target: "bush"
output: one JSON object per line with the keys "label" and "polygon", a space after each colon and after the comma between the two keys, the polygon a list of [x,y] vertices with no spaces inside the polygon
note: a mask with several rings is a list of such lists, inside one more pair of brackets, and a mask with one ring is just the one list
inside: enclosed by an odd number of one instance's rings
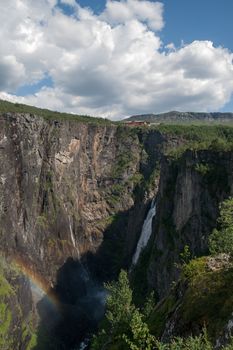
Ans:
{"label": "bush", "polygon": [[206,331],[204,329],[204,333],[202,335],[194,337],[182,338],[177,338],[173,340],[170,344],[165,344],[158,342],[157,343],[157,349],[160,350],[213,350],[213,346],[212,345],[208,339]]}
{"label": "bush", "polygon": [[208,164],[198,163],[200,164],[196,164],[195,169],[195,170],[203,176],[207,174],[210,170],[210,166]]}
{"label": "bush", "polygon": [[210,235],[209,240],[209,249],[211,254],[227,253],[231,255],[233,255],[233,198],[230,197],[230,198],[222,202],[220,206],[220,215],[218,221],[219,225],[219,229],[214,229],[212,234]]}

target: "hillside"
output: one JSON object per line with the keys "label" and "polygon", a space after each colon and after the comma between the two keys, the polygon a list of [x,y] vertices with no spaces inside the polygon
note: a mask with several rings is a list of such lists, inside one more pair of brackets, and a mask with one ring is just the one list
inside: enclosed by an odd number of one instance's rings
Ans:
{"label": "hillside", "polygon": [[111,124],[112,122],[110,120],[102,118],[98,118],[85,115],[79,115],[67,113],[59,112],[41,108],[19,103],[14,103],[3,100],[0,99],[0,113],[17,113],[37,115],[37,116],[41,117],[46,120],[56,120],[60,121],[65,120],[73,120],[77,122],[82,122],[96,124],[102,124],[102,125],[107,123]]}
{"label": "hillside", "polygon": [[135,115],[123,120],[126,121],[143,121],[153,123],[198,123],[233,123],[233,113],[222,113],[218,112],[208,113],[186,112],[171,111],[166,113],[158,114],[151,114]]}

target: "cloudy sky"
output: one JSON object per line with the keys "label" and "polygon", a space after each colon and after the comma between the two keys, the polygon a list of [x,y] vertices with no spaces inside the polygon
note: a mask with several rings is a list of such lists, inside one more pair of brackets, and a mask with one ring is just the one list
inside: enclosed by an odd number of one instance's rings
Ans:
{"label": "cloudy sky", "polygon": [[233,0],[167,0],[159,1],[137,0],[8,0],[0,0],[1,9],[0,14],[0,98],[67,112],[107,117],[115,119],[134,114],[163,112],[171,110],[192,111],[233,111],[233,43],[232,39],[233,27]]}

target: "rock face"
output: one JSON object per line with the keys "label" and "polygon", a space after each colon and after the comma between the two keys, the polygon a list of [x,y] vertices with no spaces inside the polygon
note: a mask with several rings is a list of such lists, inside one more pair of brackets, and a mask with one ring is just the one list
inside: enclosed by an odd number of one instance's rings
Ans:
{"label": "rock face", "polygon": [[[39,282],[45,292],[54,287],[57,291],[65,289],[59,283],[65,279],[56,275],[63,266],[72,266],[69,259],[82,261],[101,280],[113,277],[123,265],[127,267],[127,260],[131,255],[136,245],[150,199],[155,195],[158,179],[154,179],[149,187],[139,187],[142,178],[149,179],[161,154],[164,139],[158,132],[150,133],[145,137],[129,128],[113,125],[104,125],[76,122],[71,120],[59,121],[53,120],[49,121],[33,115],[8,113],[0,115],[0,227],[1,251],[28,276]],[[65,295],[71,295],[70,285],[66,283]]]}
{"label": "rock face", "polygon": [[[89,251],[95,252],[100,245],[103,237],[103,232],[109,221],[109,217],[120,211],[125,211],[132,207],[134,203],[132,192],[134,184],[129,181],[119,197],[120,182],[126,183],[139,169],[140,155],[140,146],[137,139],[128,139],[122,144],[116,137],[117,127],[101,127],[85,124],[70,122],[48,122],[40,118],[29,115],[13,115],[9,114],[0,117],[0,160],[1,164],[0,185],[1,206],[0,210],[2,246],[5,251],[21,254],[34,264],[45,275],[52,281],[56,270],[65,260],[69,256],[80,257]],[[125,162],[121,168],[117,169],[116,159],[126,150],[130,154],[118,162]]]}
{"label": "rock face", "polygon": [[[20,279],[25,281],[25,288],[19,289],[23,299],[16,295],[9,303],[14,303],[14,298],[28,310],[33,311],[30,317],[26,311],[21,313],[18,320],[10,322],[9,329],[24,321],[29,325],[28,319],[36,316],[34,284],[39,285],[42,294],[47,293],[62,303],[63,316],[69,317],[74,306],[80,311],[80,305],[76,305],[77,298],[84,298],[86,293],[91,294],[84,270],[101,282],[115,277],[122,267],[126,268],[130,266],[141,230],[152,200],[157,196],[156,205],[156,216],[153,221],[153,232],[148,245],[150,249],[145,266],[144,278],[148,287],[155,289],[160,297],[169,290],[172,281],[177,280],[179,273],[175,264],[180,263],[180,254],[187,244],[193,256],[200,256],[207,251],[207,237],[216,223],[219,202],[233,193],[233,161],[232,154],[228,152],[221,153],[212,151],[186,152],[179,160],[169,159],[163,154],[169,145],[175,147],[184,141],[175,136],[166,137],[154,129],[137,129],[114,124],[83,123],[72,120],[48,120],[29,114],[8,113],[0,115],[0,229],[1,251],[19,272]],[[15,344],[22,344],[20,349],[31,350],[33,342],[33,336],[23,337],[20,331],[14,337]],[[75,346],[77,339],[70,343],[70,348]],[[77,278],[72,275],[72,271],[77,271]],[[59,333],[64,329],[59,327],[55,330]],[[38,312],[40,316],[44,312],[39,308]],[[7,281],[8,275],[1,273]],[[65,324],[64,318],[61,324]]]}
{"label": "rock face", "polygon": [[149,269],[148,276],[149,282],[161,297],[168,292],[173,281],[177,281],[179,273],[177,266],[181,261],[180,256],[186,246],[190,248],[191,257],[196,257],[204,255],[208,252],[208,237],[212,230],[216,225],[216,219],[218,216],[218,206],[221,201],[233,194],[233,158],[231,152],[200,151],[196,152],[187,151],[179,160],[165,160],[162,163],[159,190],[157,204],[157,211],[156,220],[154,224],[154,237]]}
{"label": "rock face", "polygon": [[164,341],[168,341],[174,337],[179,336],[197,335],[202,331],[203,327],[206,327],[209,337],[215,344],[215,348],[218,349],[227,344],[232,334],[232,295],[231,290],[233,281],[232,277],[233,271],[232,259],[225,253],[215,257],[204,257],[193,260],[188,264],[183,265],[182,270],[181,277],[177,285],[172,288],[169,293],[157,306],[153,315],[153,323],[156,323],[156,318],[160,321],[157,331]]}

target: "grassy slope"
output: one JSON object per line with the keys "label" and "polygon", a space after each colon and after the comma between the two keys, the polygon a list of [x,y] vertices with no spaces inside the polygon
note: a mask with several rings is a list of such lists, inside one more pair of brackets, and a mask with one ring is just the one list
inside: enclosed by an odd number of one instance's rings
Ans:
{"label": "grassy slope", "polygon": [[7,101],[0,100],[0,113],[10,113],[8,112],[17,113],[28,113],[42,117],[47,120],[73,120],[79,122],[83,122],[97,124],[105,125],[106,124],[111,124],[114,123],[107,119],[90,117],[91,116],[78,115],[66,113],[61,113],[56,111],[52,111],[47,109],[43,109],[23,104],[16,103],[12,103]]}

